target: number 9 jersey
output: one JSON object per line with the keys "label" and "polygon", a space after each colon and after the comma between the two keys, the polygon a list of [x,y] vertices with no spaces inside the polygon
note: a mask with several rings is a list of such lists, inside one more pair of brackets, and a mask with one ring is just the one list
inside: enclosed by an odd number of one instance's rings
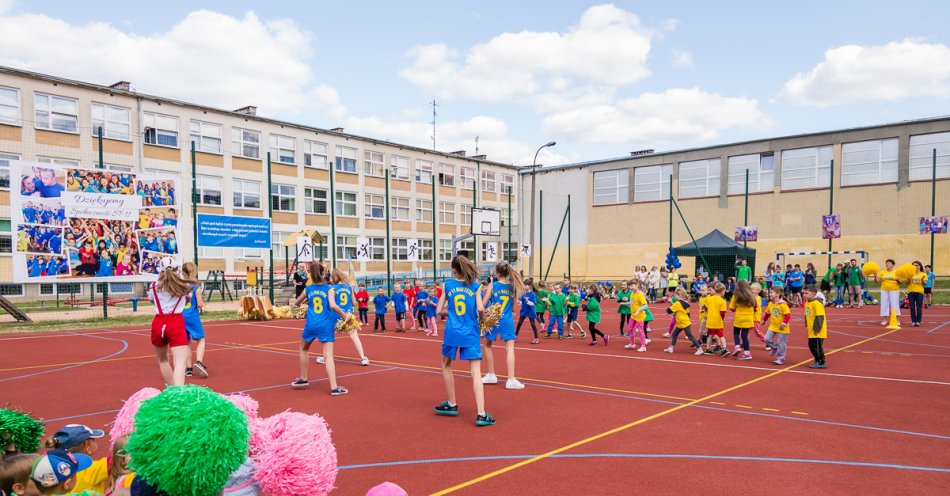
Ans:
{"label": "number 9 jersey", "polygon": [[337,304],[342,310],[345,313],[352,314],[354,310],[352,288],[346,284],[337,284],[332,286],[335,291],[335,297]]}
{"label": "number 9 jersey", "polygon": [[454,279],[445,282],[444,295],[448,312],[448,316],[445,328],[443,345],[447,346],[467,348],[480,346],[479,326],[477,304],[478,291],[480,284],[477,280],[470,285]]}

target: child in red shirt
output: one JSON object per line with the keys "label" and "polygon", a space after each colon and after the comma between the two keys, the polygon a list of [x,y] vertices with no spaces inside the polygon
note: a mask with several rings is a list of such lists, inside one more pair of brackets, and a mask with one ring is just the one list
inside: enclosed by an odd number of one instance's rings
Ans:
{"label": "child in red shirt", "polygon": [[365,284],[359,284],[359,291],[354,296],[358,303],[359,318],[362,325],[364,326],[368,326],[368,307],[369,295],[365,288]]}
{"label": "child in red shirt", "polygon": [[[403,293],[406,297],[406,301],[407,309],[410,309],[410,313],[414,307],[416,298],[416,288],[407,281]],[[416,319],[412,319],[412,326],[411,330],[416,330]]]}

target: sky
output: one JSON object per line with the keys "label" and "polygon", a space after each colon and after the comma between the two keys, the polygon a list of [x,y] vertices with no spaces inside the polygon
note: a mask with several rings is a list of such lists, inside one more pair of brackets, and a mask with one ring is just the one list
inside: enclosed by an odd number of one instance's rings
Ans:
{"label": "sky", "polygon": [[530,166],[537,148],[552,140],[558,144],[540,151],[538,163],[553,165],[619,157],[640,149],[669,150],[950,115],[950,31],[946,30],[950,2],[936,1],[657,2],[505,1],[308,1],[167,1],[163,3],[0,0],[0,64],[105,85],[126,79],[136,91],[230,110],[256,104],[258,115],[433,149],[432,101],[436,101],[435,149],[477,151],[496,161]]}

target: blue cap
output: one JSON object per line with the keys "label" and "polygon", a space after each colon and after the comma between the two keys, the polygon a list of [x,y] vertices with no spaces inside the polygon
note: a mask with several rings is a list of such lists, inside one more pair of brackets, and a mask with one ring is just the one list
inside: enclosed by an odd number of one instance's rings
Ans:
{"label": "blue cap", "polygon": [[84,425],[78,424],[69,424],[55,433],[53,437],[57,442],[57,447],[67,450],[79,445],[91,438],[96,439],[104,436],[104,431],[90,428]]}
{"label": "blue cap", "polygon": [[74,454],[62,449],[49,450],[45,455],[35,460],[31,473],[31,478],[40,486],[44,488],[52,488],[73,477],[80,471],[84,470],[92,465],[92,460],[89,456],[81,454]]}

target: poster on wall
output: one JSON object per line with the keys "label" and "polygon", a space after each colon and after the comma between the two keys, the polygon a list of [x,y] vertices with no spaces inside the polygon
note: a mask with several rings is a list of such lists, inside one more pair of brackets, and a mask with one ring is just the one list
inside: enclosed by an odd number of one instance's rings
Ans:
{"label": "poster on wall", "polygon": [[11,223],[15,236],[13,260],[13,273],[16,282],[82,281],[87,282],[130,282],[155,280],[160,260],[169,257],[180,263],[178,220],[180,211],[178,178],[89,168],[51,165],[24,161],[10,161],[10,174],[17,182],[11,193]]}
{"label": "poster on wall", "polygon": [[734,241],[739,242],[748,242],[757,241],[757,226],[738,226],[735,228]]}
{"label": "poster on wall", "polygon": [[841,231],[840,218],[838,214],[831,214],[827,215],[822,215],[822,239],[836,239],[841,237]]}
{"label": "poster on wall", "polygon": [[919,228],[919,235],[942,234],[948,234],[948,216],[935,216],[933,217],[920,217]]}

